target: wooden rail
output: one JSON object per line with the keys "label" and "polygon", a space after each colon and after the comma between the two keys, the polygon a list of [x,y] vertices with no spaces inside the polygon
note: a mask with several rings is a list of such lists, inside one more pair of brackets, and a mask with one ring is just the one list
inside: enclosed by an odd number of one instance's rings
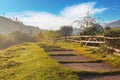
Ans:
{"label": "wooden rail", "polygon": [[79,41],[82,43],[96,43],[101,44],[105,44],[105,42],[101,41]]}
{"label": "wooden rail", "polygon": [[[117,49],[110,47],[109,48],[106,44],[105,40],[120,40],[120,37],[111,37],[97,36],[67,36],[68,37],[53,38],[56,40],[64,40],[77,43],[80,44],[84,46],[90,46],[87,44],[97,44],[105,46],[110,49],[114,49],[115,51],[115,53],[113,53],[120,56],[120,50],[118,49]],[[96,47],[96,45],[95,45],[91,47]],[[97,39],[102,39],[100,41]],[[83,41],[83,39],[84,39],[84,40]]]}
{"label": "wooden rail", "polygon": [[103,37],[106,39],[120,39],[120,37]]}
{"label": "wooden rail", "polygon": [[[91,36],[87,35],[85,36],[69,36],[69,38],[91,38],[89,37],[94,38],[98,38],[111,39],[120,39],[120,37],[111,37],[99,36]],[[68,38],[67,36],[66,38]]]}
{"label": "wooden rail", "polygon": [[[93,44],[97,44],[104,45],[106,43],[105,40],[108,39],[106,40],[111,39],[116,39],[114,40],[119,39],[120,39],[120,37],[110,37],[98,36],[84,35],[80,35],[78,36],[69,36],[65,37],[55,38],[57,40],[63,40],[70,41],[82,44],[82,45],[87,46],[87,44],[90,44],[88,43]],[[101,40],[98,40],[99,39]]]}

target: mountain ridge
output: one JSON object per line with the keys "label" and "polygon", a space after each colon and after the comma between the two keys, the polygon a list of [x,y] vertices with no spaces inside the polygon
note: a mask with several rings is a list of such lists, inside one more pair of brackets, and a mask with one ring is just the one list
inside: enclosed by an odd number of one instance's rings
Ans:
{"label": "mountain ridge", "polygon": [[17,30],[21,30],[23,32],[27,33],[31,31],[31,32],[35,34],[42,31],[43,30],[37,27],[26,25],[18,21],[14,21],[11,19],[1,16],[0,17],[0,34],[8,34],[13,31]]}
{"label": "mountain ridge", "polygon": [[120,26],[120,18],[119,20],[108,23],[107,22],[105,26],[108,26],[112,28],[119,28]]}

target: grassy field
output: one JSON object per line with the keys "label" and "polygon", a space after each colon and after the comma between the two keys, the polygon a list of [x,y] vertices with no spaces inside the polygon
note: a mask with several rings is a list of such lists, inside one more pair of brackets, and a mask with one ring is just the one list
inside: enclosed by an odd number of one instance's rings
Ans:
{"label": "grassy field", "polygon": [[10,47],[10,48],[3,50],[0,51],[0,80],[78,80],[78,78],[73,71],[70,70],[65,68],[57,62],[50,58],[46,53],[41,47],[34,43],[22,43],[24,44],[20,44],[13,46]]}

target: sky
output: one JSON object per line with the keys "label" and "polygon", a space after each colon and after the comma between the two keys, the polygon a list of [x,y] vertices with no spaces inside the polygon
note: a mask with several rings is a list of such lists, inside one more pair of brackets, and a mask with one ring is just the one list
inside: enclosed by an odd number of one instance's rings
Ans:
{"label": "sky", "polygon": [[118,20],[120,19],[120,5],[119,0],[0,0],[0,15],[3,16],[8,17],[12,17],[10,18],[16,17],[24,23],[24,24],[38,27],[42,29],[59,29],[61,25],[62,26],[71,24],[73,21],[81,19],[81,18],[86,16],[86,14],[88,11],[89,9],[90,14],[96,18],[96,19],[98,18],[104,23],[113,21]]}

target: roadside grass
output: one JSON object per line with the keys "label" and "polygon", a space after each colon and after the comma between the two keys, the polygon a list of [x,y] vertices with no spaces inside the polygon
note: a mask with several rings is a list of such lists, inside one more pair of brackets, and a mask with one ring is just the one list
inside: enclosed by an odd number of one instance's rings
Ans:
{"label": "roadside grass", "polygon": [[0,80],[78,80],[78,78],[75,73],[75,72],[69,69],[65,68],[56,61],[55,61],[47,55],[45,51],[36,44],[34,43],[21,43],[23,44],[18,44],[14,46],[12,46],[9,48],[4,50],[0,50]]}

